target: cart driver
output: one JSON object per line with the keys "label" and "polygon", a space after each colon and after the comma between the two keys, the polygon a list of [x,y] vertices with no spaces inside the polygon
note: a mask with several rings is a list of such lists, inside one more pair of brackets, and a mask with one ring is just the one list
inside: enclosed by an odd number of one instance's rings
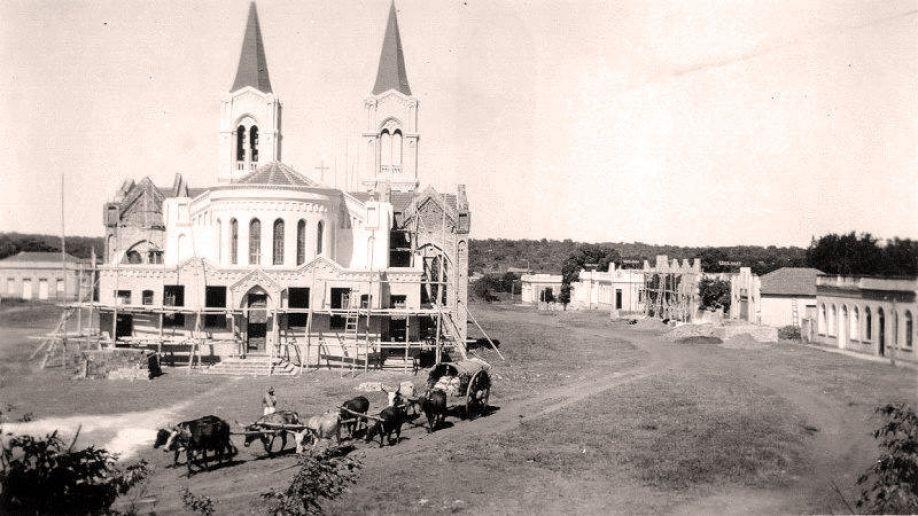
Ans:
{"label": "cart driver", "polygon": [[263,398],[263,414],[266,415],[274,414],[276,411],[277,400],[274,393],[274,387],[270,386],[266,391]]}

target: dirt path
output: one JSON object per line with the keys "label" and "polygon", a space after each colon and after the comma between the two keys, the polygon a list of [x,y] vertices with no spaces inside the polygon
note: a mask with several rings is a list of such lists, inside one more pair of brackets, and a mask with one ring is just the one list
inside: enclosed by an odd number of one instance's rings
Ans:
{"label": "dirt path", "polygon": [[[96,445],[118,454],[122,460],[129,459],[136,455],[141,448],[150,446],[154,442],[157,429],[181,419],[184,412],[196,399],[188,399],[170,406],[146,411],[138,411],[104,415],[82,414],[72,416],[43,418],[27,422],[4,423],[3,430],[22,435],[45,435],[56,430],[65,441],[69,441],[79,432],[77,445],[81,446]],[[213,391],[201,394],[202,397],[213,395]],[[228,388],[235,382],[231,382],[217,391]]]}

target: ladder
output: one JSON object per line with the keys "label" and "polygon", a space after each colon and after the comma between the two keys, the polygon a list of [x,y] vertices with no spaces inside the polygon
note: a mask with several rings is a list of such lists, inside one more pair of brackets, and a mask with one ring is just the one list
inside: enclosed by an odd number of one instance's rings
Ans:
{"label": "ladder", "polygon": [[799,320],[798,302],[797,298],[793,298],[792,303],[792,324],[795,326],[802,326],[800,319]]}
{"label": "ladder", "polygon": [[[348,310],[345,315],[345,326],[344,330],[345,338],[342,344],[342,354],[344,359],[349,359],[352,374],[354,374],[357,361],[359,357],[359,348],[358,339],[360,314],[359,297],[357,299],[357,303],[354,303],[354,299],[350,292],[343,301]],[[354,352],[352,357],[349,351],[349,344],[348,337],[352,338]]]}
{"label": "ladder", "polygon": [[66,324],[72,316],[75,311],[74,307],[68,307],[62,314],[55,328],[51,333],[47,334],[38,347],[29,355],[31,360],[39,353],[44,352],[40,364],[40,369],[45,369],[51,356],[57,349],[59,341],[63,345],[64,334],[66,331]]}

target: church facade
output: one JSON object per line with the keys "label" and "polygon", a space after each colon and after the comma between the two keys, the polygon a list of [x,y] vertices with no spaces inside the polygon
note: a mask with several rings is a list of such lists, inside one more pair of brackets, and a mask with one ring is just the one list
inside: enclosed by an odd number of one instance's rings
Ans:
{"label": "church facade", "polygon": [[255,3],[250,8],[234,85],[221,101],[217,173],[213,185],[195,189],[179,174],[169,187],[157,185],[149,178],[124,183],[103,210],[106,235],[105,264],[100,267],[96,306],[100,311],[100,330],[124,342],[200,339],[208,352],[216,356],[289,354],[291,345],[308,361],[365,360],[368,353],[384,359],[387,349],[399,346],[424,348],[450,346],[464,351],[467,329],[468,240],[470,212],[463,185],[446,194],[420,186],[418,104],[409,87],[395,7],[390,8],[375,84],[370,95],[363,100],[366,124],[361,133],[362,191],[346,191],[311,180],[283,162],[282,103],[272,87]]}

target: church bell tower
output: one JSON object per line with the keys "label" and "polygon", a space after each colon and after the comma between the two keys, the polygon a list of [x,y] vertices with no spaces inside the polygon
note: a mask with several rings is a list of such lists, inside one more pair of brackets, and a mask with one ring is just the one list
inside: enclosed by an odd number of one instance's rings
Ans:
{"label": "church bell tower", "polygon": [[418,99],[412,95],[407,76],[394,1],[390,5],[388,20],[382,46],[376,80],[371,96],[365,98],[366,124],[361,151],[362,175],[367,178],[363,183],[368,189],[373,190],[385,183],[394,191],[412,191],[418,188]]}
{"label": "church bell tower", "polygon": [[229,92],[222,101],[219,135],[220,143],[218,179],[220,183],[233,182],[249,174],[260,165],[281,160],[281,102],[273,93],[269,77],[261,31],[255,3],[251,2],[235,79]]}

